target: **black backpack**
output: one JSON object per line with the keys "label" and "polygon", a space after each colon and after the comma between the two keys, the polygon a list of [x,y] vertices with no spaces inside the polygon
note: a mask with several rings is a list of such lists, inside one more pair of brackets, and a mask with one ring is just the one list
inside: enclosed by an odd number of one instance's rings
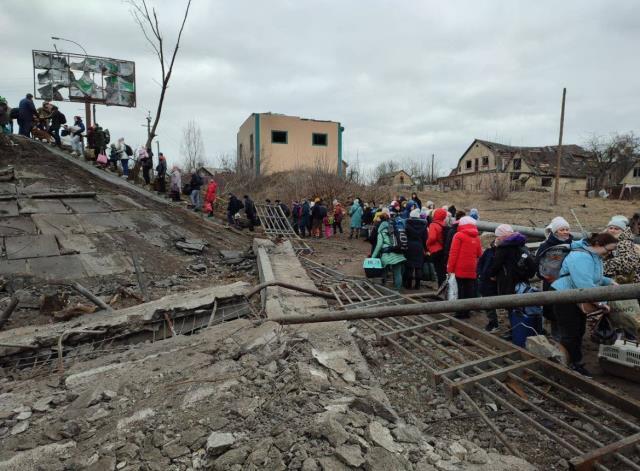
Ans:
{"label": "black backpack", "polygon": [[528,280],[534,276],[537,270],[537,265],[535,259],[526,246],[521,246],[519,252],[519,257],[515,267],[515,273],[520,280]]}
{"label": "black backpack", "polygon": [[17,120],[19,117],[19,108],[12,108],[9,115],[10,115],[10,119],[15,120]]}
{"label": "black backpack", "polygon": [[390,222],[388,229],[388,234],[390,241],[390,245],[387,250],[388,252],[405,253],[408,249],[408,238],[405,229],[396,224]]}
{"label": "black backpack", "polygon": [[127,144],[125,144],[125,152],[127,156],[132,156],[133,154],[133,149]]}
{"label": "black backpack", "polygon": [[103,134],[104,132],[105,144],[109,144],[110,142],[110,133],[108,129],[104,129]]}

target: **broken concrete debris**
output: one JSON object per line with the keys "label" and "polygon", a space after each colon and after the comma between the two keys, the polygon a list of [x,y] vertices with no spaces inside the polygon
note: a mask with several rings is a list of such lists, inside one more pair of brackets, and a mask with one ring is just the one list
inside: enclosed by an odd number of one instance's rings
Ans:
{"label": "broken concrete debris", "polygon": [[203,240],[197,239],[180,239],[175,242],[175,246],[179,249],[187,253],[192,254],[198,254],[203,252],[207,244]]}

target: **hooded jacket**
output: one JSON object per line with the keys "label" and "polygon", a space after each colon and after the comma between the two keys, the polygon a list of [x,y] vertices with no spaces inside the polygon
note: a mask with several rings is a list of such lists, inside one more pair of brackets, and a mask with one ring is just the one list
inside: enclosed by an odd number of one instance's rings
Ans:
{"label": "hooded jacket", "polygon": [[476,279],[477,275],[477,262],[482,253],[482,250],[477,227],[471,224],[466,224],[459,227],[452,241],[447,267],[447,272],[455,274],[456,278],[467,279]]}
{"label": "hooded jacket", "polygon": [[385,250],[391,247],[391,239],[388,232],[391,230],[389,221],[381,221],[377,234],[376,245],[372,253],[372,258],[380,258],[383,266],[384,267],[404,262],[406,260],[403,254],[395,252],[389,252]]}
{"label": "hooded jacket", "polygon": [[444,209],[440,208],[433,213],[433,220],[428,229],[427,249],[432,255],[444,249],[444,226],[447,213]]}
{"label": "hooded jacket", "polygon": [[363,209],[356,200],[352,205],[349,210],[349,215],[351,219],[350,223],[350,227],[359,229],[362,225],[362,219]]}
{"label": "hooded jacket", "polygon": [[211,180],[208,185],[206,193],[205,200],[206,201],[213,204],[216,200],[217,182],[214,181],[216,180]]}
{"label": "hooded jacket", "polygon": [[591,288],[599,286],[608,286],[614,282],[611,278],[604,276],[604,264],[600,256],[587,249],[591,248],[585,239],[570,243],[572,251],[566,256],[562,264],[558,279],[553,282],[551,286],[556,290],[564,290],[580,288]]}

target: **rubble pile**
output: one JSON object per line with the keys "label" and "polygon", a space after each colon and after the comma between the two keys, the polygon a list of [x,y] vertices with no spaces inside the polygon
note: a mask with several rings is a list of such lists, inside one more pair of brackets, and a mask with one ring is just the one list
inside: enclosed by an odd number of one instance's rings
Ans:
{"label": "rubble pile", "polygon": [[433,470],[466,469],[533,469],[520,460],[484,451],[471,441],[446,441],[432,437],[427,427],[418,421],[404,422],[386,402],[386,396],[367,373],[353,365],[354,379],[336,371],[334,362],[324,367],[315,356],[306,331],[283,329],[270,321],[257,326],[246,320],[236,320],[191,336],[182,336],[151,344],[142,344],[74,366],[60,379],[56,376],[0,382],[0,469],[99,470],[273,469],[334,470],[346,469]]}

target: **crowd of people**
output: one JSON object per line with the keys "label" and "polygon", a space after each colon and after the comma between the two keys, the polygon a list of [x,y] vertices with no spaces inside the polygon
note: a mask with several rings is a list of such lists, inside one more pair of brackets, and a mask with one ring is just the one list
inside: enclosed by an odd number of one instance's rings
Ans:
{"label": "crowd of people", "polygon": [[[475,207],[467,213],[452,206],[438,207],[429,200],[424,206],[415,193],[409,200],[399,196],[388,205],[376,208],[368,239],[371,244],[370,258],[379,258],[385,272],[391,276],[395,289],[418,289],[427,272],[433,267],[438,285],[455,283],[458,300],[481,296],[507,295],[538,290],[530,285],[537,279],[542,281],[542,291],[563,290],[611,285],[617,282],[638,282],[640,278],[640,247],[633,242],[638,233],[637,214],[632,220],[620,215],[613,216],[603,231],[579,240],[573,240],[569,222],[559,216],[552,219],[546,229],[547,239],[535,250],[527,248],[527,238],[508,224],[500,224],[492,234],[480,236],[477,226],[479,212]],[[568,350],[571,367],[577,372],[588,375],[582,361],[581,345],[586,325],[585,307],[577,304],[558,304],[539,309],[551,326],[550,334]],[[497,311],[487,311],[486,331],[495,332],[499,327]],[[469,318],[470,312],[455,312],[455,317],[462,319]],[[607,303],[598,303],[595,308],[607,310]],[[348,213],[358,214],[360,210],[352,207]]]}

